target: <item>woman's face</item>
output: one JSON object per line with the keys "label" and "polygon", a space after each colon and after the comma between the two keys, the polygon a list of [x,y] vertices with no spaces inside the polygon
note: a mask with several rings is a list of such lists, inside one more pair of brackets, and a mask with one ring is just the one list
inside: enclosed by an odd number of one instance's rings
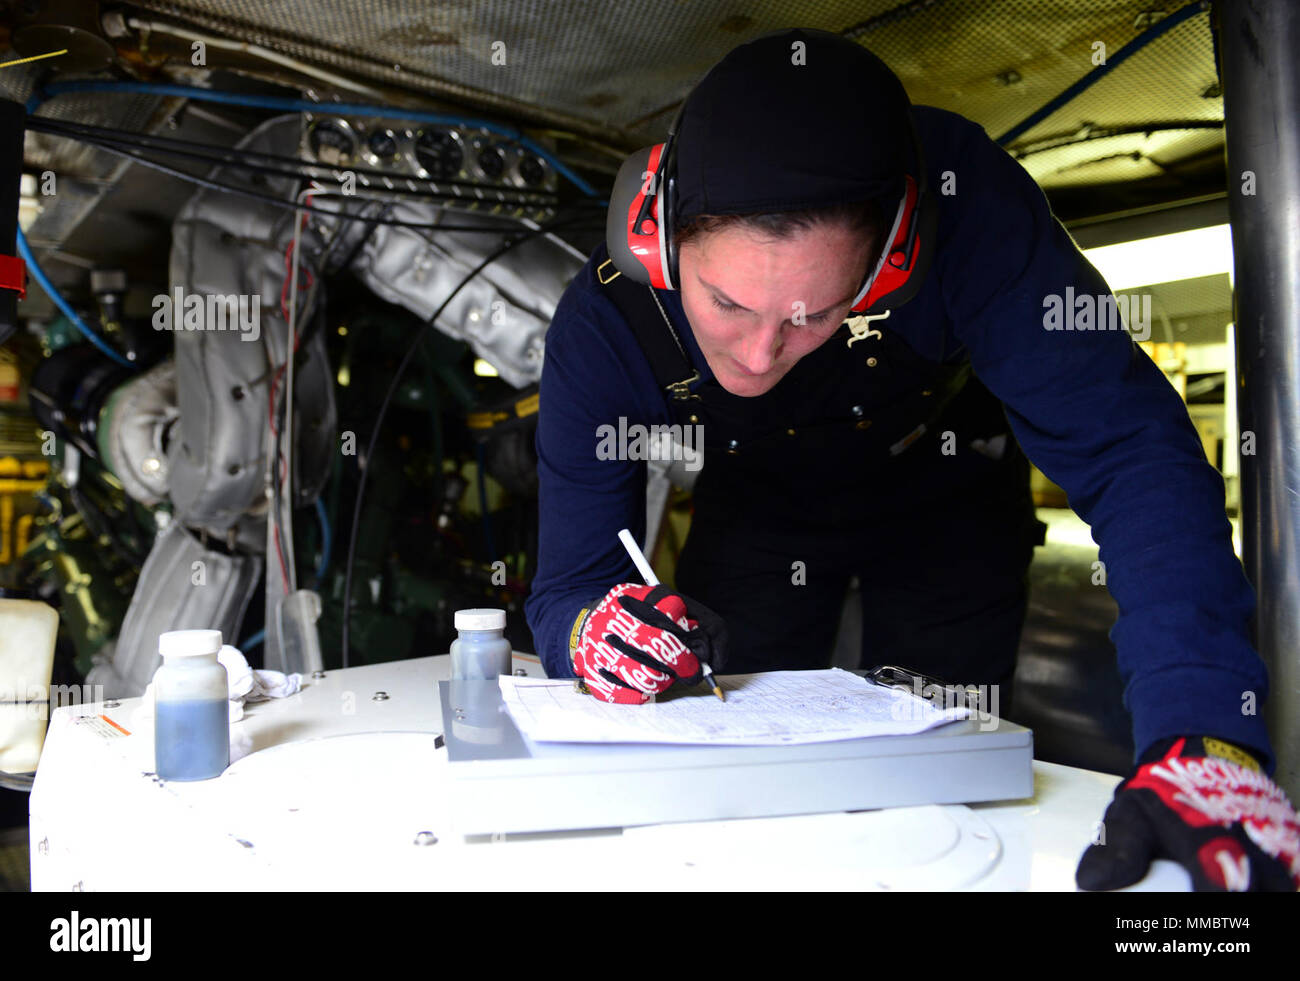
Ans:
{"label": "woman's face", "polygon": [[682,245],[678,258],[683,306],[699,346],[719,383],[731,394],[750,397],[768,392],[800,359],[825,343],[842,323],[864,278],[872,244],[869,237],[839,225],[823,224],[782,239],[773,239],[738,224],[699,236]]}

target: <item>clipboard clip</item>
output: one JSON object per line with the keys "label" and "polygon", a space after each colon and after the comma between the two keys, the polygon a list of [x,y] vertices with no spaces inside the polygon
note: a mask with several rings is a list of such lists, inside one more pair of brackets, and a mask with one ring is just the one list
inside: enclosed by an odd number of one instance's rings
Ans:
{"label": "clipboard clip", "polygon": [[975,710],[982,706],[983,695],[978,686],[949,684],[936,678],[895,665],[879,665],[866,672],[866,678],[879,685],[894,688],[920,697],[928,701],[933,701],[942,693],[941,702],[946,705],[962,705]]}

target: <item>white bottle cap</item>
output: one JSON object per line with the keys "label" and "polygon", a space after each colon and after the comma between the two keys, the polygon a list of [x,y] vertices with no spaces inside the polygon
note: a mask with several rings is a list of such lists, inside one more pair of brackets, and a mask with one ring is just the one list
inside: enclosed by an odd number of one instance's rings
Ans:
{"label": "white bottle cap", "polygon": [[469,609],[456,611],[454,617],[454,625],[457,630],[500,630],[506,627],[506,614],[504,610],[494,609]]}
{"label": "white bottle cap", "polygon": [[191,629],[165,632],[159,636],[159,653],[164,657],[173,657],[200,656],[217,654],[223,645],[222,631],[206,629]]}

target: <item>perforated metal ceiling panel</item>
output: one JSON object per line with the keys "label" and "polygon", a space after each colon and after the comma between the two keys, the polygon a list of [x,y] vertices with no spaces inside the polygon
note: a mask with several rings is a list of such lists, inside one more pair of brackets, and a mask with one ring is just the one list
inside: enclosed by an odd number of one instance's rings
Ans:
{"label": "perforated metal ceiling panel", "polygon": [[[1015,138],[1008,146],[1040,183],[1077,215],[1159,199],[1207,193],[1221,186],[1223,102],[1218,89],[1209,12],[1200,4],[1174,0],[816,0],[593,2],[589,0],[482,0],[435,3],[406,0],[141,0],[124,15],[252,44],[381,88],[574,132],[629,148],[661,139],[674,109],[711,64],[737,44],[770,30],[799,25],[838,31],[874,50],[900,75],[914,101],[961,112],[997,138],[1094,70],[1102,55],[1112,66],[1105,76]],[[58,96],[40,114],[138,130],[156,126],[166,106],[155,96],[106,93]],[[92,178],[106,177],[116,165],[107,155],[69,141],[27,135],[26,165]],[[25,100],[44,64],[11,67],[0,78],[0,96]],[[1115,66],[1123,50],[1152,25],[1188,10],[1192,15]],[[117,49],[163,50],[165,35],[136,32]],[[247,57],[262,74],[310,89],[320,84]],[[1164,187],[1154,196],[1142,190],[1145,177]],[[1089,188],[1108,185],[1108,200],[1096,199]],[[189,43],[171,38],[171,51],[185,52]],[[178,56],[170,64],[188,71],[188,59]]]}
{"label": "perforated metal ceiling panel", "polygon": [[[1186,4],[1145,0],[870,0],[761,0],[755,3],[660,0],[632,3],[579,0],[477,0],[435,4],[401,0],[143,0],[139,5],[161,18],[175,19],[373,80],[435,91],[508,112],[540,112],[543,118],[603,129],[617,139],[645,142],[662,135],[672,109],[707,68],[733,46],[767,31],[800,25],[842,32],[875,51],[900,75],[914,101],[959,111],[998,136],[1093,69],[1100,52],[1110,59],[1151,24]],[[1155,129],[1030,153],[1023,162],[1044,183],[1108,182],[1158,173],[1181,157],[1212,151],[1223,142],[1219,130],[1164,129],[1181,121],[1221,121],[1208,12],[1202,11],[1156,40],[1017,140],[1016,147],[1078,133],[1087,125],[1106,128],[1151,124]]]}

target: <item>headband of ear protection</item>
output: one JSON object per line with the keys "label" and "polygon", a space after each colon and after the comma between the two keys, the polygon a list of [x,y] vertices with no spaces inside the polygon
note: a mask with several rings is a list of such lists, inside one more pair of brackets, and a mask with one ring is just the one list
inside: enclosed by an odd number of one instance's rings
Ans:
{"label": "headband of ear protection", "polygon": [[[637,151],[625,159],[614,181],[606,220],[606,244],[615,267],[632,281],[662,289],[679,290],[678,250],[675,237],[677,185],[676,158],[677,131],[690,96],[676,113],[665,142]],[[852,305],[852,314],[878,314],[905,304],[920,289],[933,249],[936,220],[935,202],[929,192],[922,147],[909,111],[906,115],[913,152],[915,174],[903,174],[903,188],[879,259],[866,277]]]}

